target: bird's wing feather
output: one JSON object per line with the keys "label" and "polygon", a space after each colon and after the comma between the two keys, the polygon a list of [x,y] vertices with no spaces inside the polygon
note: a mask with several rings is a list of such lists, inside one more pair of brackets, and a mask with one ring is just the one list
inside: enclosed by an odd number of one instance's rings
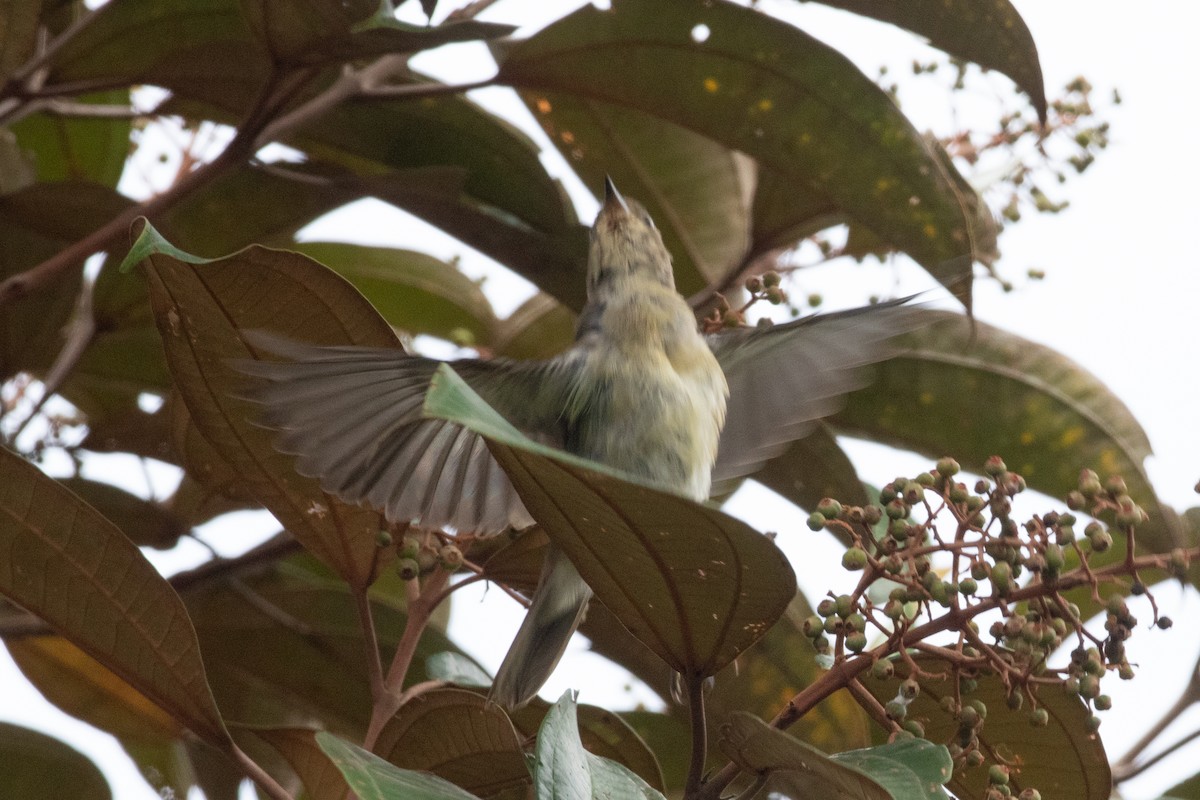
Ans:
{"label": "bird's wing feather", "polygon": [[[245,337],[256,348],[287,360],[238,361],[233,366],[255,380],[245,396],[264,407],[257,422],[280,432],[276,444],[281,451],[297,456],[296,470],[320,481],[322,488],[348,502],[380,508],[391,521],[485,533],[533,524],[531,518],[480,436],[453,423],[422,417],[425,395],[439,362],[394,349],[304,344],[261,331],[251,331]],[[466,360],[452,364],[465,380],[513,424],[547,443],[556,444],[558,396],[565,394],[566,369],[561,363]]]}
{"label": "bird's wing feather", "polygon": [[721,491],[719,485],[750,474],[811,430],[816,421],[837,411],[845,394],[865,384],[867,378],[862,367],[888,358],[895,350],[892,338],[919,325],[920,311],[901,300],[844,312],[811,316],[767,328],[724,331],[708,336],[708,342],[726,375],[730,391],[726,419],[713,472],[714,491]]}

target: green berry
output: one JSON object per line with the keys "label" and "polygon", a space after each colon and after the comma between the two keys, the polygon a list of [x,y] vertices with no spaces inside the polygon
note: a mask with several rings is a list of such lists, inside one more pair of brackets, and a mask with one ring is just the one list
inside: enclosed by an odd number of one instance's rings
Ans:
{"label": "green berry", "polygon": [[1097,732],[1102,722],[1100,718],[1095,715],[1091,715],[1085,722],[1085,730],[1089,733],[1093,733]]}
{"label": "green berry", "polygon": [[414,558],[403,558],[398,560],[396,567],[397,573],[402,580],[410,581],[418,577],[420,573],[420,565]]}
{"label": "green berry", "polygon": [[907,704],[899,700],[892,700],[887,703],[885,707],[885,711],[888,718],[897,721],[901,721],[905,718],[907,711]]}
{"label": "green berry", "polygon": [[823,632],[824,622],[818,615],[811,615],[804,620],[801,627],[804,635],[810,639],[819,635]]}
{"label": "green berry", "polygon": [[1110,696],[1102,694],[1096,697],[1093,703],[1094,707],[1098,710],[1105,711],[1111,709],[1112,705],[1112,701]]}
{"label": "green berry", "polygon": [[846,648],[852,652],[858,653],[865,649],[868,642],[867,637],[864,633],[856,632],[847,636],[845,642]]}
{"label": "green berry", "polygon": [[829,617],[833,615],[837,612],[837,607],[835,601],[830,598],[825,598],[818,603],[817,612],[821,617]]}
{"label": "green berry", "polygon": [[842,560],[842,567],[849,571],[859,571],[865,568],[868,562],[868,555],[861,547],[853,546],[844,553]]}
{"label": "green berry", "polygon": [[877,660],[872,667],[872,674],[876,679],[885,680],[892,677],[894,673],[894,666],[892,662],[888,660]]}
{"label": "green berry", "polygon": [[1044,708],[1039,708],[1032,711],[1029,716],[1030,724],[1034,727],[1046,727],[1049,723],[1049,712]]}
{"label": "green berry", "polygon": [[949,457],[943,457],[937,461],[936,470],[942,476],[948,478],[958,473],[961,468],[960,464],[954,459]]}
{"label": "green berry", "polygon": [[988,778],[990,784],[997,785],[1007,785],[1009,781],[1009,772],[1007,768],[999,764],[993,764],[989,769]]}
{"label": "green berry", "polygon": [[824,529],[827,519],[824,515],[819,512],[814,512],[808,516],[806,524],[813,531],[819,531]]}
{"label": "green berry", "polygon": [[454,545],[445,545],[439,552],[439,559],[442,566],[449,570],[455,570],[462,566],[464,562],[464,556],[460,548]]}
{"label": "green berry", "polygon": [[842,512],[842,506],[838,501],[830,498],[823,498],[818,505],[816,510],[827,519],[836,519]]}
{"label": "green berry", "polygon": [[381,529],[376,533],[376,546],[382,548],[389,546],[393,543],[393,538],[391,533],[387,530]]}

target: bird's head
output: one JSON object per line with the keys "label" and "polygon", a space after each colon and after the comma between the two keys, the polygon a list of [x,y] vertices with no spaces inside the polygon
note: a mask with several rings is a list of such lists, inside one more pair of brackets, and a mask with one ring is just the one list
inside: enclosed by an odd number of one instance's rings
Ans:
{"label": "bird's head", "polygon": [[662,238],[649,215],[640,203],[623,197],[610,179],[606,178],[604,203],[591,230],[587,280],[589,297],[607,290],[616,290],[640,281],[655,281],[674,289],[674,277],[671,265],[671,258],[663,243]]}

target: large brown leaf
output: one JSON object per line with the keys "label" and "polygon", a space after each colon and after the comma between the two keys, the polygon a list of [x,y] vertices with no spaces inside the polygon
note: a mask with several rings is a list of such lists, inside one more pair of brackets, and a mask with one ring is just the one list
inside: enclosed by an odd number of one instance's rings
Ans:
{"label": "large brown leaf", "polygon": [[356,587],[365,587],[374,579],[380,560],[375,534],[386,525],[380,513],[347,505],[321,491],[317,481],[297,475],[290,459],[274,449],[271,433],[253,424],[258,409],[252,403],[234,397],[245,390],[245,381],[228,363],[233,358],[253,358],[257,355],[241,338],[239,330],[270,329],[291,337],[326,344],[399,346],[390,328],[347,281],[300,254],[250,247],[224,259],[202,260],[171,247],[148,225],[135,245],[131,260],[145,257],[152,304],[176,384],[199,431],[221,457],[243,477],[248,488],[301,543]]}
{"label": "large brown leaf", "polygon": [[198,736],[218,746],[228,746],[229,740],[207,682],[195,631],[178,595],[119,529],[54,480],[9,450],[0,448],[0,592],[51,624],[73,643],[122,678]]}
{"label": "large brown leaf", "polygon": [[[885,92],[841,54],[795,28],[759,12],[719,0],[664,4],[646,0],[614,0],[610,11],[586,7],[549,26],[508,52],[500,66],[500,80],[527,91],[567,93],[585,99],[629,106],[690,129],[758,159],[763,166],[790,176],[804,193],[810,189],[828,197],[850,217],[917,260],[969,306],[970,283],[961,281],[962,264],[987,255],[976,246],[977,232],[989,224],[979,207],[963,199],[959,182]],[[700,25],[710,32],[702,42],[693,38]]]}

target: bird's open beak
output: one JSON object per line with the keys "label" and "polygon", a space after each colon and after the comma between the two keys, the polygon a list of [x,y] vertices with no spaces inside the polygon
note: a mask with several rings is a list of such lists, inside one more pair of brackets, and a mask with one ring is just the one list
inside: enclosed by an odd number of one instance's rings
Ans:
{"label": "bird's open beak", "polygon": [[623,212],[628,213],[629,209],[625,200],[618,190],[610,177],[606,176],[605,183],[605,196],[604,205],[606,209],[614,209],[619,207]]}

